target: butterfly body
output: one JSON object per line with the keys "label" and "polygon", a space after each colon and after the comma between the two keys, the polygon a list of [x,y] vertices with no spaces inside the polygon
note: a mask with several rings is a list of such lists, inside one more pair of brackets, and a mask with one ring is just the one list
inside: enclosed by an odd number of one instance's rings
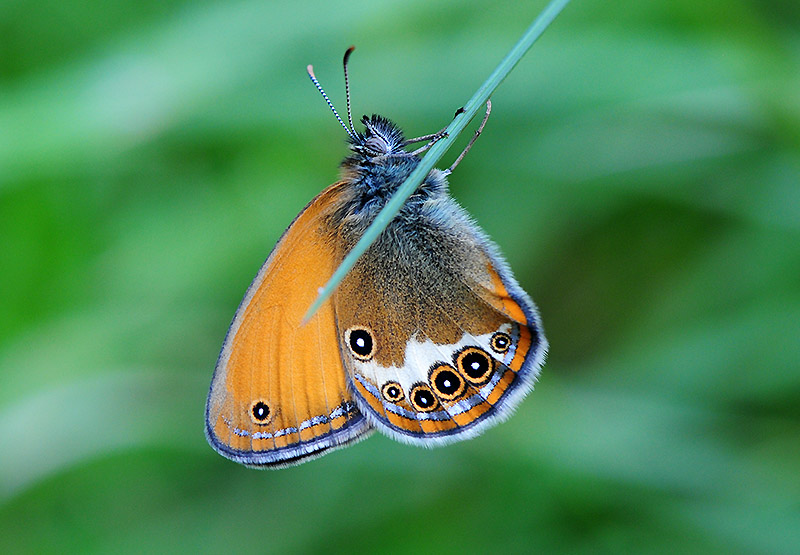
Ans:
{"label": "butterfly body", "polygon": [[351,153],[342,164],[342,179],[318,195],[287,229],[244,297],[225,340],[213,378],[206,411],[206,434],[212,446],[224,456],[254,467],[292,465],[363,438],[374,429],[405,442],[429,446],[472,437],[509,413],[534,384],[547,348],[536,308],[514,279],[495,246],[448,193],[446,172],[433,170],[311,320],[303,326],[302,317],[318,291],[419,161],[417,154],[403,150],[407,144],[400,129],[380,115],[362,119],[366,132],[351,135]]}

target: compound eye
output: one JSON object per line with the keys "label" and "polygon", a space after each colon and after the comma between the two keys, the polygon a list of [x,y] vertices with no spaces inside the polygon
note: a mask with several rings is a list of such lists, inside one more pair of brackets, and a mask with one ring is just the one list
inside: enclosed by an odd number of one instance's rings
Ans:
{"label": "compound eye", "polygon": [[377,155],[384,155],[389,153],[389,145],[383,137],[377,136],[373,136],[368,139],[365,143],[365,148],[371,153]]}

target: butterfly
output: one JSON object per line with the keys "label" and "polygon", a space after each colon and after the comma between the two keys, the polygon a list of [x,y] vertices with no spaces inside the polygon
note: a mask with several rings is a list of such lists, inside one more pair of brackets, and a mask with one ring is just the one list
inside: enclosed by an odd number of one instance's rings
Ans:
{"label": "butterfly", "polygon": [[[487,120],[491,106],[471,142],[448,171],[433,169],[374,243],[364,253],[333,294],[306,324],[302,318],[317,294],[387,201],[420,162],[420,154],[443,136],[444,131],[408,140],[392,121],[378,115],[362,117],[363,131],[356,131],[352,121],[347,65],[353,46],[344,55],[348,128],[308,67],[308,74],[349,136],[350,154],[343,160],[341,179],[320,193],[300,213],[283,234],[245,294],[225,338],[212,379],[205,412],[206,438],[222,456],[251,467],[277,468],[301,463],[362,439],[377,430],[397,440],[423,446],[435,446],[473,437],[509,415],[536,382],[548,347],[536,307],[517,282],[495,245],[448,193],[447,177],[473,144]],[[424,141],[428,144],[409,152],[407,146]]]}

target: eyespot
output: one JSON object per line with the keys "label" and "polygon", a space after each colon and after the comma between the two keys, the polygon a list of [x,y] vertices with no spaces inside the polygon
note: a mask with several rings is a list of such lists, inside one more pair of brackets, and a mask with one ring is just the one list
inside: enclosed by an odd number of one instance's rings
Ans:
{"label": "eyespot", "polygon": [[466,384],[464,380],[451,365],[444,364],[440,364],[431,369],[429,376],[429,382],[433,390],[439,398],[446,400],[453,400],[463,395],[466,388]]}
{"label": "eyespot", "polygon": [[510,336],[503,332],[498,332],[493,334],[490,340],[490,345],[491,349],[498,353],[506,353],[509,349],[511,345],[512,341]]}
{"label": "eyespot", "polygon": [[476,385],[481,385],[489,381],[495,366],[495,362],[493,358],[482,349],[475,347],[467,347],[456,354],[454,357],[456,367],[469,383]]}
{"label": "eyespot", "polygon": [[386,400],[393,403],[396,403],[404,399],[404,394],[402,388],[399,383],[391,381],[384,384],[381,389],[381,393]]}
{"label": "eyespot", "polygon": [[420,412],[429,412],[435,410],[438,406],[438,400],[429,386],[422,383],[412,386],[409,396],[410,403],[414,409]]}
{"label": "eyespot", "polygon": [[253,403],[251,407],[251,414],[253,422],[258,425],[264,425],[270,422],[272,416],[272,412],[268,404],[262,400],[260,400]]}
{"label": "eyespot", "polygon": [[345,333],[345,342],[353,355],[360,361],[367,361],[373,358],[375,348],[375,344],[371,330],[364,327],[354,327],[349,329]]}

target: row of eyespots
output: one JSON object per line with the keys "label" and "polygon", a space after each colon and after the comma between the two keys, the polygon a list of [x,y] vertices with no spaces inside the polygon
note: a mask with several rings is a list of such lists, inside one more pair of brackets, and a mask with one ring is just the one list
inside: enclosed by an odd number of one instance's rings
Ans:
{"label": "row of eyespots", "polygon": [[[459,398],[466,392],[467,384],[474,386],[481,386],[490,380],[496,366],[496,360],[480,347],[469,346],[459,351],[453,357],[453,365],[441,362],[434,365],[429,372],[428,383],[416,383],[410,389],[408,399],[413,408],[421,412],[428,412],[438,409],[441,400],[452,401]],[[397,382],[391,381],[383,384],[381,391],[385,400],[397,404],[405,398],[401,385]],[[507,352],[511,344],[511,337],[503,332],[497,332],[491,338],[489,347],[500,354]]]}
{"label": "row of eyespots", "polygon": [[[466,391],[466,384],[454,367],[448,364],[441,363],[434,366],[429,373],[429,385],[424,383],[415,384],[409,393],[409,400],[415,409],[422,412],[428,412],[438,407],[440,399],[450,401],[459,398]],[[488,381],[494,368],[494,359],[481,349],[476,347],[468,347],[458,352],[454,357],[455,365],[471,385],[482,385]],[[346,343],[355,357],[362,361],[369,361],[374,355],[376,346],[370,329],[363,327],[355,327],[347,330],[345,334]],[[251,412],[253,422],[261,426],[270,422],[272,415],[269,405],[262,400],[252,403]],[[386,382],[381,390],[385,399],[394,403],[403,400],[404,396],[401,386],[395,382]],[[490,347],[495,351],[502,354],[508,351],[511,343],[511,337],[503,332],[496,332],[490,340]]]}
{"label": "row of eyespots", "polygon": [[[344,340],[350,351],[355,358],[363,362],[371,360],[376,352],[376,342],[371,329],[361,326],[356,326],[346,330]],[[499,354],[505,354],[510,348],[512,341],[511,337],[507,334],[503,332],[495,332],[490,339],[490,348]],[[480,349],[474,348],[474,350],[481,351]]]}

